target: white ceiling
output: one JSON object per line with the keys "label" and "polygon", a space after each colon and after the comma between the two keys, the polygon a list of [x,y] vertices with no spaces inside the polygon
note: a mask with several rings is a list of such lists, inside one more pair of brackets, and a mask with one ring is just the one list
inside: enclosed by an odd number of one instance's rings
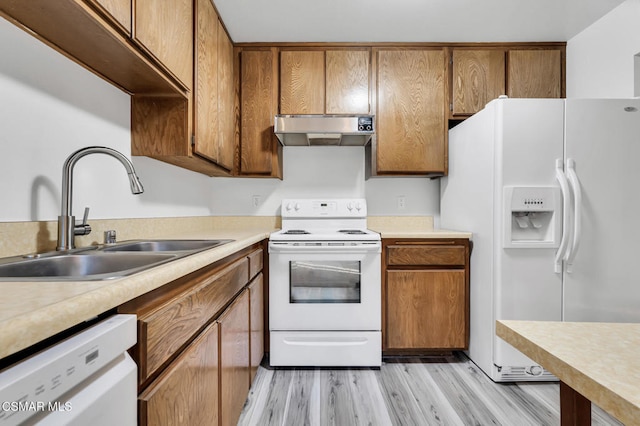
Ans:
{"label": "white ceiling", "polygon": [[234,42],[486,42],[567,41],[624,1],[618,0],[378,0],[213,0]]}

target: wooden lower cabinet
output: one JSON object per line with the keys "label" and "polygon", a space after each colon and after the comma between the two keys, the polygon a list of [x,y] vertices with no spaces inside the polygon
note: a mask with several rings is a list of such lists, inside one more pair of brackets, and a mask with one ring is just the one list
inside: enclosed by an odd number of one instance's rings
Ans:
{"label": "wooden lower cabinet", "polygon": [[466,347],[465,334],[466,315],[465,306],[466,291],[464,270],[430,270],[426,271],[387,271],[387,340],[389,348],[400,349],[428,348],[433,349],[461,349]]}
{"label": "wooden lower cabinet", "polygon": [[[139,396],[140,424],[156,425],[160,426],[189,425],[218,425],[219,400],[218,377],[219,360],[218,351],[219,327],[218,323],[213,323],[197,338],[189,346],[163,373],[158,379]],[[191,390],[198,389],[197,394]]]}
{"label": "wooden lower cabinet", "polygon": [[264,355],[264,334],[265,330],[264,321],[264,284],[263,275],[259,274],[252,282],[249,286],[250,298],[250,346],[251,350],[250,357],[250,377],[249,382],[252,383]]}
{"label": "wooden lower cabinet", "polygon": [[222,314],[218,320],[220,327],[220,356],[221,422],[221,426],[236,425],[248,393],[250,368],[249,361],[249,290],[245,290],[235,300],[229,308]]}
{"label": "wooden lower cabinet", "polygon": [[262,269],[265,244],[258,243],[119,306],[118,313],[135,313],[138,318],[138,343],[129,351],[138,365],[139,425],[203,425],[224,426],[237,424],[253,378],[250,367],[259,365],[264,354],[263,333],[264,294]]}
{"label": "wooden lower cabinet", "polygon": [[469,330],[469,267],[470,245],[467,239],[383,239],[383,351],[388,354],[461,350],[468,348]]}

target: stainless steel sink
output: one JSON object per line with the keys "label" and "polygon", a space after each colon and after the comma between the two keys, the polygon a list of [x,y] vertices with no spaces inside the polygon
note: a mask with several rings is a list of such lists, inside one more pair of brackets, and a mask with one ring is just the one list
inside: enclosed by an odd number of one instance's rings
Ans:
{"label": "stainless steel sink", "polygon": [[179,256],[173,253],[138,253],[134,255],[123,253],[105,253],[97,251],[84,251],[71,254],[52,254],[41,257],[25,258],[0,264],[0,281],[66,281],[103,280],[123,277],[175,259]]}
{"label": "stainless steel sink", "polygon": [[86,281],[105,280],[123,277],[208,249],[220,246],[234,240],[168,240],[147,240],[125,241],[111,245],[96,246],[68,251],[59,251],[29,256],[0,259],[0,281]]}
{"label": "stainless steel sink", "polygon": [[231,241],[227,239],[215,240],[174,240],[169,239],[165,240],[151,240],[127,241],[106,246],[100,250],[110,252],[180,252],[187,251],[194,252],[212,248],[225,244]]}

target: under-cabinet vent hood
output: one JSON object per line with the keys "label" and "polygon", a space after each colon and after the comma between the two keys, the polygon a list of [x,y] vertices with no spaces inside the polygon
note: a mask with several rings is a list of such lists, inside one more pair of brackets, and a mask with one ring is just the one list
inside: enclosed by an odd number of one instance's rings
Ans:
{"label": "under-cabinet vent hood", "polygon": [[364,146],[369,142],[374,132],[374,115],[368,115],[279,115],[275,116],[274,132],[281,143],[286,146]]}

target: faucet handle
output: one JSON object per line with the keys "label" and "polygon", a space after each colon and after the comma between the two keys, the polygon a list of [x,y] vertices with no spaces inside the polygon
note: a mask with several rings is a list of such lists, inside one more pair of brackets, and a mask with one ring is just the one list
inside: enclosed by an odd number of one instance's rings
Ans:
{"label": "faucet handle", "polygon": [[74,225],[74,235],[86,235],[90,234],[91,230],[91,226],[87,223],[90,209],[89,207],[85,207],[82,224],[78,225]]}

